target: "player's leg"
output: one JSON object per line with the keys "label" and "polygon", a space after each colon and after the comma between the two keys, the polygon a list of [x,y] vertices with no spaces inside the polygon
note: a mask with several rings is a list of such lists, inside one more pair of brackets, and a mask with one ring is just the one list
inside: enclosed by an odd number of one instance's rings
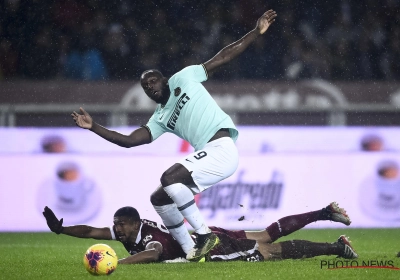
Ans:
{"label": "player's leg", "polygon": [[[175,202],[177,209],[181,214],[193,228],[198,235],[196,243],[189,251],[185,251],[187,254],[187,258],[191,260],[195,260],[199,259],[218,243],[218,239],[216,235],[214,235],[208,227],[195,202],[194,195],[192,189],[195,185],[190,172],[182,165],[178,163],[169,168],[163,175],[161,179],[162,185],[165,186],[163,190],[167,193],[171,200]],[[178,241],[179,236],[174,236]],[[180,182],[186,182],[184,184]]]}
{"label": "player's leg", "polygon": [[244,261],[255,262],[262,261],[264,258],[258,250],[259,244],[258,246],[257,241],[248,239],[237,239],[230,236],[221,232],[216,232],[220,240],[220,243],[212,249],[206,257],[206,261],[235,261],[239,260]]}
{"label": "player's leg", "polygon": [[154,208],[161,218],[164,224],[167,228],[171,234],[178,242],[181,246],[184,252],[187,253],[194,247],[194,243],[184,223],[184,218],[174,201],[171,199],[161,186],[151,195],[151,202]]}
{"label": "player's leg", "polygon": [[178,163],[175,164],[164,173],[161,179],[162,186],[164,187],[164,190],[169,196],[176,204],[179,210],[193,228],[195,232],[201,235],[207,234],[211,231],[206,224],[195,202],[194,194],[191,188],[196,186],[191,176],[191,174],[185,167]]}
{"label": "player's leg", "polygon": [[168,195],[176,204],[179,210],[198,235],[197,241],[194,249],[186,255],[188,259],[196,259],[207,253],[218,241],[217,235],[213,234],[206,224],[194,200],[194,195],[203,191],[222,180],[232,175],[236,170],[238,163],[238,153],[232,139],[228,137],[224,137],[207,144],[203,150],[192,153],[170,168],[162,175],[161,182],[164,189]]}
{"label": "player's leg", "polygon": [[[209,227],[212,231],[217,233],[221,233],[225,234],[234,239],[246,239],[246,232],[243,230],[230,230],[214,226],[209,226]],[[248,239],[250,239],[249,237]]]}
{"label": "player's leg", "polygon": [[292,259],[309,258],[317,256],[326,255],[336,255],[343,258],[350,259],[359,257],[351,245],[349,240],[342,234],[336,242],[330,243],[324,243],[314,242],[303,240],[294,240],[281,242],[270,244],[264,243],[259,245],[258,249],[261,253],[265,260],[284,259]]}
{"label": "player's leg", "polygon": [[340,208],[336,202],[333,202],[320,210],[308,212],[306,213],[288,216],[280,219],[276,222],[273,223],[264,230],[260,231],[245,231],[246,238],[256,240],[260,243],[271,243],[279,238],[290,234],[300,229],[313,222],[324,220],[329,220],[342,223],[346,225],[350,225],[351,221],[345,210],[342,208]]}
{"label": "player's leg", "polygon": [[[175,164],[164,173],[161,178],[162,187],[152,194],[151,201],[155,209],[162,219],[164,224],[177,241],[181,244],[182,248],[187,254],[191,256],[191,259],[198,258],[207,253],[218,241],[217,237],[213,234],[206,224],[195,202],[193,192],[188,186],[194,187],[195,185],[190,173],[185,167],[180,164]],[[198,234],[196,245],[192,240],[184,223],[184,217]],[[200,254],[194,254],[193,248],[196,251],[198,247],[203,248],[205,251]]]}

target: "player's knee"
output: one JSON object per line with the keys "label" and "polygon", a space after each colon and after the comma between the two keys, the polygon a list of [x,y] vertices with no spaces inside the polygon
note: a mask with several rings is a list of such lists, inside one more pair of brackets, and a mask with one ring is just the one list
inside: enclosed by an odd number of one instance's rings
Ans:
{"label": "player's knee", "polygon": [[150,197],[150,202],[155,206],[161,206],[169,204],[174,203],[172,199],[167,195],[163,189],[158,189],[152,193]]}
{"label": "player's knee", "polygon": [[172,184],[181,183],[188,186],[194,184],[194,182],[190,172],[182,165],[180,164],[174,164],[174,165],[165,171],[162,175],[160,179],[160,181],[162,185],[162,187],[166,187],[172,185]]}
{"label": "player's knee", "polygon": [[157,191],[156,191],[152,193],[150,197],[150,201],[152,204],[153,205],[160,206],[161,204],[160,205],[161,201],[161,198],[159,194],[158,195]]}
{"label": "player's knee", "polygon": [[161,185],[164,187],[174,184],[176,180],[174,180],[174,173],[169,170],[166,170],[162,175],[160,179]]}

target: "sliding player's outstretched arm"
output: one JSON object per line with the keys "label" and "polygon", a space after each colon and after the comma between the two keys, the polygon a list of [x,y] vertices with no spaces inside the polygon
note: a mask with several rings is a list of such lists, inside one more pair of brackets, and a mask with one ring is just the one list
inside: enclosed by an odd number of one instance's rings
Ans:
{"label": "sliding player's outstretched arm", "polygon": [[275,20],[277,16],[276,12],[272,10],[267,10],[258,20],[255,28],[237,41],[225,47],[212,58],[208,61],[204,63],[204,65],[209,73],[218,67],[230,61],[241,53],[260,35],[265,33],[269,27]]}
{"label": "sliding player's outstretched arm", "polygon": [[71,115],[77,126],[82,127],[80,128],[88,129],[110,142],[111,142],[122,147],[128,148],[150,143],[151,141],[151,136],[148,130],[142,127],[134,131],[129,135],[124,135],[115,131],[110,130],[100,125],[93,121],[92,117],[82,108],[80,108],[80,114],[74,111]]}
{"label": "sliding player's outstretched arm", "polygon": [[121,264],[130,264],[143,263],[158,262],[161,255],[163,251],[162,243],[155,241],[148,243],[144,251],[138,253],[119,260],[118,263]]}
{"label": "sliding player's outstretched arm", "polygon": [[75,237],[82,238],[89,238],[107,240],[111,240],[112,238],[111,232],[110,228],[97,228],[86,225],[79,225],[64,227],[62,218],[59,220],[51,209],[46,206],[44,209],[43,214],[46,219],[47,224],[51,231],[55,232],[57,234],[63,234]]}

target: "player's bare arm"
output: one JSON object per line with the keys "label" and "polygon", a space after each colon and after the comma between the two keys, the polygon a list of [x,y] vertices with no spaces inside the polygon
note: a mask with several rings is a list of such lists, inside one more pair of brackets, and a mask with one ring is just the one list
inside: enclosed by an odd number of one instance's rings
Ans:
{"label": "player's bare arm", "polygon": [[110,142],[122,147],[129,148],[142,145],[147,144],[151,142],[151,136],[148,130],[142,127],[134,131],[129,135],[124,135],[120,133],[106,128],[100,125],[93,121],[92,117],[82,108],[80,108],[80,114],[74,111],[71,115],[77,126],[82,127],[80,128],[88,129]]}
{"label": "player's bare arm", "polygon": [[217,53],[213,58],[208,61],[204,63],[204,65],[209,73],[218,67],[230,61],[241,53],[260,35],[264,34],[271,25],[275,20],[277,16],[276,12],[273,10],[267,10],[258,20],[255,28],[237,41],[227,46]]}
{"label": "player's bare arm", "polygon": [[117,262],[120,264],[126,264],[147,263],[156,262],[159,260],[161,253],[162,255],[163,248],[161,243],[154,241],[152,242],[151,242],[146,246],[146,250],[130,256],[126,258],[122,259],[121,259]]}
{"label": "player's bare arm", "polygon": [[75,225],[73,226],[63,227],[62,235],[63,234],[80,238],[91,238],[101,240],[112,240],[111,232],[110,228],[107,227],[103,228],[99,228],[93,227],[86,225]]}
{"label": "player's bare arm", "polygon": [[107,240],[111,240],[112,238],[110,228],[97,228],[85,225],[78,225],[66,227],[62,226],[63,222],[63,219],[58,219],[50,208],[46,206],[44,209],[43,214],[51,231],[55,232],[57,234],[63,234],[75,237],[82,238],[89,238]]}

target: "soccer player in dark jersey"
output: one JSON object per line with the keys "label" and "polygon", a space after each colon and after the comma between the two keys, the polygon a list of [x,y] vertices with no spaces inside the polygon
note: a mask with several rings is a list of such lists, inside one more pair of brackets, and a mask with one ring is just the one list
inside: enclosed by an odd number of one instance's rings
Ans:
{"label": "soccer player in dark jersey", "polygon": [[[321,220],[329,220],[349,225],[351,222],[349,217],[343,209],[334,202],[323,209],[306,213],[284,217],[261,231],[235,231],[209,226],[213,233],[217,235],[220,241],[212,250],[198,261],[230,261],[234,260],[251,261],[256,261],[280,259],[292,259],[325,255],[335,255],[349,259],[358,257],[345,235],[340,236],[336,243],[319,243],[302,240],[295,240],[273,243],[278,239],[302,228],[307,224]],[[124,207],[117,210],[114,215],[114,225],[110,227],[98,228],[85,225],[63,226],[63,219],[58,219],[50,208],[45,207],[43,214],[51,231],[59,234],[63,234],[81,238],[89,238],[120,241],[131,256],[119,260],[119,264],[126,264],[156,262],[186,262],[185,254],[180,245],[163,225],[140,218],[138,211],[132,207]],[[196,234],[192,237],[196,239]]]}
{"label": "soccer player in dark jersey", "polygon": [[[150,199],[153,206],[170,232],[179,243],[187,255],[187,259],[195,260],[202,257],[218,243],[218,238],[207,225],[194,200],[194,196],[230,176],[236,171],[238,164],[238,153],[235,142],[238,137],[238,132],[232,120],[217,104],[202,84],[208,77],[209,73],[229,62],[240,54],[259,36],[265,33],[277,16],[276,11],[268,10],[257,21],[255,28],[249,32],[240,39],[225,47],[212,58],[202,64],[189,66],[176,73],[169,79],[156,69],[148,70],[142,73],[140,81],[146,95],[158,104],[153,115],[146,125],[139,128],[128,135],[124,135],[97,124],[84,109],[80,107],[80,113],[74,112],[70,115],[78,126],[90,130],[110,142],[120,146],[128,148],[150,143],[166,132],[170,132],[187,141],[195,148],[195,152],[180,160],[165,171],[160,178],[161,185],[153,192]],[[185,218],[198,235],[197,243],[194,243],[184,223]]]}

